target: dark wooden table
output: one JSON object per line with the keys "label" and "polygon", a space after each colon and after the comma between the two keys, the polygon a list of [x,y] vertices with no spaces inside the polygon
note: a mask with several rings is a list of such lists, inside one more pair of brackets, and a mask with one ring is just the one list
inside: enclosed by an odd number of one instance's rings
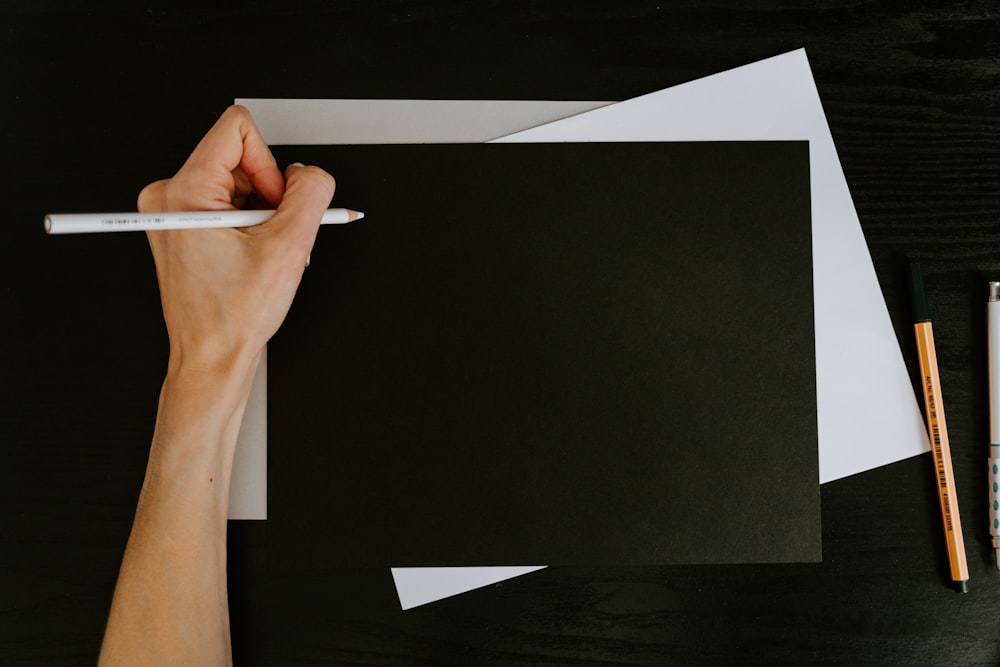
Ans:
{"label": "dark wooden table", "polygon": [[303,581],[269,567],[266,522],[230,525],[232,630],[237,665],[380,664],[593,664],[997,664],[1000,660],[1000,584],[988,538],[986,474],[985,282],[1000,277],[1000,8],[995,2],[774,2],[530,2],[388,1],[330,2],[310,1],[193,10],[161,2],[7,2],[0,8],[3,61],[3,225],[0,258],[0,665],[89,664],[95,659],[143,473],[166,351],[152,265],[141,234],[66,243],[40,233],[45,211],[134,210],[135,195],[147,181],[170,175],[233,97],[516,99],[625,99],[805,46],[902,348],[915,373],[903,275],[906,259],[923,260],[934,316],[971,577],[967,596],[950,589],[930,457],[922,456],[822,486],[824,562],[790,566],[555,568],[407,612],[399,611],[388,571],[359,570]]}

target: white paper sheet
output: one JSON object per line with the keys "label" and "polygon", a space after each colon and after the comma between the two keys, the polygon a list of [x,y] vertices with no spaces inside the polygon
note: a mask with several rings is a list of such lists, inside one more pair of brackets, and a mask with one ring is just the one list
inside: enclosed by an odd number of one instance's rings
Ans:
{"label": "white paper sheet", "polygon": [[[812,193],[820,482],[832,481],[930,450],[919,408],[892,328],[853,203],[831,137],[804,50],[799,50],[511,135],[500,141],[630,141],[809,140]],[[257,122],[269,143],[282,145],[302,121],[292,104],[271,124]],[[394,568],[398,591],[420,588],[418,581],[406,581],[407,576],[430,583],[431,593],[442,574],[441,568]],[[315,127],[311,144],[345,143],[339,127]],[[494,583],[499,572],[493,568],[462,568],[482,577],[483,585]],[[452,587],[438,586],[444,596],[456,594]],[[328,100],[327,114],[341,101]],[[254,100],[241,100],[254,112]],[[422,604],[437,598],[425,593]]]}
{"label": "white paper sheet", "polygon": [[242,420],[232,469],[228,518],[232,520],[266,520],[267,515],[267,352],[266,347],[253,380],[247,406]]}
{"label": "white paper sheet", "polygon": [[929,451],[928,437],[820,101],[804,50],[800,50],[505,137],[502,141],[533,142],[593,140],[606,141],[809,140],[812,195],[815,311],[820,483],[827,482]]}

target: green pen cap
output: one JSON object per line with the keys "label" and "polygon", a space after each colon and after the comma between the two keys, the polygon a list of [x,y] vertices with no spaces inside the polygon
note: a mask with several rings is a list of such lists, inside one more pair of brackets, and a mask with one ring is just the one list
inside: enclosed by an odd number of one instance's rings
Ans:
{"label": "green pen cap", "polygon": [[930,321],[930,313],[925,290],[922,268],[919,262],[913,262],[909,264],[911,291],[911,303],[915,322],[926,322]]}

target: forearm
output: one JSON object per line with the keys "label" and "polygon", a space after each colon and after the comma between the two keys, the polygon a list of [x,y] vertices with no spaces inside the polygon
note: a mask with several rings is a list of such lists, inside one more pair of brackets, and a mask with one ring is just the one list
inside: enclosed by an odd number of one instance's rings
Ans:
{"label": "forearm", "polygon": [[193,360],[175,361],[179,355],[172,355],[172,364],[164,381],[146,475],[114,597],[100,664],[224,664],[231,663],[226,580],[226,531],[231,470],[237,436],[257,359],[239,359],[221,364],[198,364]]}

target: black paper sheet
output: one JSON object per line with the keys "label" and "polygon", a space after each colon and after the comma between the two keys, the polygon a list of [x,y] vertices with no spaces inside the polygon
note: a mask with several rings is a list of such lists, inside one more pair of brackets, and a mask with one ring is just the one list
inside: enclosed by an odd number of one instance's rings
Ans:
{"label": "black paper sheet", "polygon": [[312,260],[286,322],[269,347],[269,540],[300,567],[377,566],[656,564],[817,561],[821,560],[808,155],[807,142],[679,143],[277,147],[278,161],[320,164],[338,178],[334,205],[365,211],[364,221],[320,230]]}

